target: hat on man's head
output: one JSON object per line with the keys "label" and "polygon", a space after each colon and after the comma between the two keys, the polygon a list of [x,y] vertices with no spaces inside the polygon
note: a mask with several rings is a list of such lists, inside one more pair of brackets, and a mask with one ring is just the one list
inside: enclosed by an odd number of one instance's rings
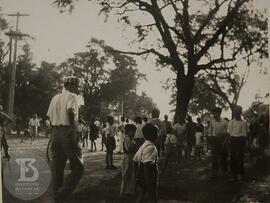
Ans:
{"label": "hat on man's head", "polygon": [[65,77],[64,80],[64,85],[78,85],[79,83],[79,79],[77,77],[73,76],[67,76],[69,77]]}

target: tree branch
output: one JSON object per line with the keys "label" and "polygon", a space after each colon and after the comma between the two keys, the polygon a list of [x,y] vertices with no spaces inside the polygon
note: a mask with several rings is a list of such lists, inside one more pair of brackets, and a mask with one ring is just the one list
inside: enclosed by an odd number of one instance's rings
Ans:
{"label": "tree branch", "polygon": [[201,58],[209,49],[210,47],[214,45],[214,44],[217,40],[220,35],[221,34],[226,31],[226,28],[231,22],[234,18],[239,9],[244,3],[248,1],[249,0],[237,0],[234,7],[228,13],[224,20],[222,22],[218,29],[212,36],[209,40],[208,39],[203,47],[196,56],[196,61],[198,62]]}
{"label": "tree branch", "polygon": [[195,34],[193,38],[194,42],[196,42],[200,41],[201,34],[204,29],[213,18],[220,8],[227,0],[224,0],[220,3],[219,4],[216,0],[215,8],[209,11],[208,15],[207,16],[204,20],[199,28]]}
{"label": "tree branch", "polygon": [[[233,61],[236,59],[234,58],[226,59],[222,58],[218,58],[218,59],[211,60],[209,63],[205,64],[198,65],[198,69],[201,70],[209,69],[210,70],[217,70],[217,68],[215,68],[211,67],[216,64],[224,63],[228,62]],[[222,68],[218,68],[220,70],[225,70],[230,69],[232,68],[226,67]]]}
{"label": "tree branch", "polygon": [[168,64],[172,65],[172,61],[171,58],[160,53],[154,49],[150,49],[140,52],[123,51],[117,50],[111,50],[117,53],[132,55],[135,55],[140,56],[145,55],[150,53],[155,55],[159,57],[160,59]]}

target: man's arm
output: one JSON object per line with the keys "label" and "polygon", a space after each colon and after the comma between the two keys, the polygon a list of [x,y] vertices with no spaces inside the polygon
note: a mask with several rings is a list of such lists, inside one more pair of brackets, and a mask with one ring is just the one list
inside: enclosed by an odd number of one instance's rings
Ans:
{"label": "man's arm", "polygon": [[77,95],[73,94],[71,96],[70,94],[69,100],[67,106],[68,117],[70,125],[74,127],[75,125],[75,115],[76,117],[75,112],[76,114],[75,110],[77,107],[77,103],[76,96]]}
{"label": "man's arm", "polygon": [[68,111],[68,118],[71,126],[74,127],[75,125],[75,114],[73,109],[71,108],[69,108]]}

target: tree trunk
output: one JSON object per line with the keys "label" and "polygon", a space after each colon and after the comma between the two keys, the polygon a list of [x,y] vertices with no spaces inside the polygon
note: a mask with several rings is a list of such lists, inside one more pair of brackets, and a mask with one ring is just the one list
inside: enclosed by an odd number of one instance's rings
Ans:
{"label": "tree trunk", "polygon": [[178,71],[177,75],[176,84],[177,88],[176,105],[175,117],[175,121],[180,121],[184,122],[187,114],[188,106],[189,102],[191,98],[195,80],[194,75],[188,74],[189,75],[180,74]]}

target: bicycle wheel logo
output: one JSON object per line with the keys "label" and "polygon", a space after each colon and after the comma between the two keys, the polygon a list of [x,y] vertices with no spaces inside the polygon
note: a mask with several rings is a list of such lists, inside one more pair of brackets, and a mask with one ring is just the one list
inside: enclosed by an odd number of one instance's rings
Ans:
{"label": "bicycle wheel logo", "polygon": [[51,173],[49,167],[44,159],[33,154],[28,154],[26,155],[13,155],[9,162],[6,165],[4,169],[4,182],[7,189],[11,194],[19,199],[26,200],[31,200],[35,199],[39,197],[44,193],[45,193],[49,186],[51,178]]}

